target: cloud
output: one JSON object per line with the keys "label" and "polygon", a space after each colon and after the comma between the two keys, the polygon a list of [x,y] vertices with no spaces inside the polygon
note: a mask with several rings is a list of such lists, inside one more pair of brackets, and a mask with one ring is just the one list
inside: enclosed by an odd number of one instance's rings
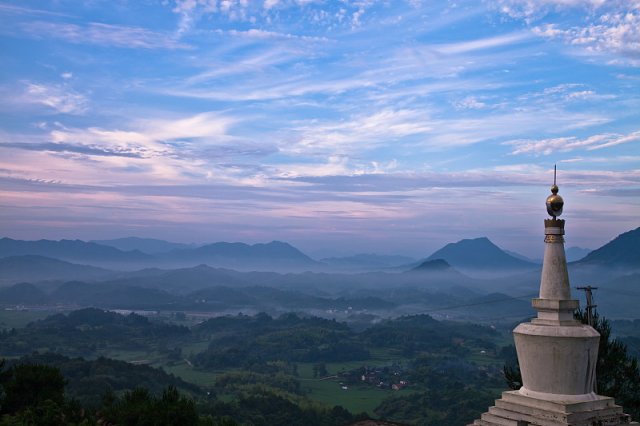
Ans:
{"label": "cloud", "polygon": [[640,10],[623,13],[606,14],[599,17],[598,21],[583,27],[574,27],[562,29],[555,24],[548,24],[533,28],[534,33],[549,38],[560,38],[570,45],[583,47],[590,51],[602,53],[618,53],[635,58],[640,58]]}
{"label": "cloud", "polygon": [[[160,162],[167,158],[184,159],[197,157],[199,151],[208,147],[233,142],[226,134],[228,128],[235,120],[213,113],[202,113],[182,118],[170,118],[140,119],[129,122],[126,130],[118,129],[106,129],[97,127],[81,128],[68,128],[64,127],[52,130],[50,134],[50,143],[42,145],[52,151],[63,151],[102,156],[107,154],[133,158],[156,159]],[[76,146],[75,151],[70,148]]]}
{"label": "cloud", "polygon": [[431,126],[434,130],[426,134],[417,145],[426,148],[437,150],[447,150],[459,147],[508,138],[512,138],[516,135],[522,135],[540,131],[540,123],[544,123],[555,132],[567,131],[573,129],[590,127],[608,122],[609,118],[597,114],[583,113],[576,113],[557,108],[551,108],[547,107],[529,108],[508,112],[500,111],[480,117],[470,117],[434,118],[422,124]]}
{"label": "cloud", "polygon": [[22,7],[14,5],[4,4],[0,4],[0,12],[10,13],[18,15],[42,15],[47,16],[60,17],[75,18],[73,15],[45,10]]}
{"label": "cloud", "polygon": [[518,32],[514,33],[479,39],[439,45],[434,45],[433,48],[439,52],[447,55],[460,54],[482,50],[507,46],[519,43],[531,39],[531,34],[528,32]]}
{"label": "cloud", "polygon": [[326,42],[330,40],[326,37],[309,36],[278,32],[253,28],[246,30],[229,30],[225,31],[221,30],[215,30],[219,34],[227,34],[232,36],[249,38],[254,39],[296,40],[299,40],[307,42]]}
{"label": "cloud", "polygon": [[137,182],[152,181],[157,183],[169,181],[182,182],[214,181],[241,184],[260,184],[264,170],[254,164],[257,158],[262,158],[278,152],[278,147],[260,138],[255,139],[230,135],[230,128],[241,121],[235,118],[212,112],[181,117],[162,117],[130,120],[114,128],[90,127],[66,127],[59,123],[45,126],[43,130],[53,127],[46,135],[25,137],[8,134],[3,135],[4,143],[0,143],[0,150],[11,153],[6,155],[7,161],[0,161],[0,167],[23,176],[34,177],[45,176],[68,183],[133,184]]}
{"label": "cloud", "polygon": [[556,102],[589,101],[606,100],[615,99],[617,95],[607,94],[600,94],[583,84],[573,83],[565,83],[554,86],[545,88],[543,91],[530,94],[522,95],[520,99],[527,100],[531,98],[543,103]]}
{"label": "cloud", "polygon": [[[579,9],[597,10],[608,2],[605,0],[497,0],[495,3],[496,7],[503,13],[513,18],[530,20],[539,19],[551,12],[563,10],[570,8]],[[610,3],[621,3],[626,0],[611,0]]]}
{"label": "cloud", "polygon": [[339,155],[348,154],[355,151],[362,152],[373,149],[381,143],[390,143],[394,140],[408,136],[423,134],[433,129],[427,123],[427,117],[425,111],[384,109],[371,114],[352,117],[345,121],[330,123],[313,123],[295,128],[295,132],[301,135],[293,145],[284,145],[280,147],[283,152],[303,153],[323,153],[330,152]]}
{"label": "cloud", "polygon": [[72,90],[65,85],[50,85],[27,82],[23,98],[27,102],[44,105],[53,109],[60,113],[71,114],[82,114],[86,112],[88,108],[88,101],[85,96]]}
{"label": "cloud", "polygon": [[640,131],[636,131],[625,135],[613,133],[592,135],[586,138],[578,138],[574,136],[567,137],[533,140],[518,140],[505,142],[506,145],[515,146],[511,153],[514,155],[530,153],[548,155],[554,152],[570,152],[578,149],[595,150],[632,142],[640,141]]}
{"label": "cloud", "polygon": [[468,96],[460,100],[453,103],[454,107],[458,109],[483,109],[487,107],[487,104],[478,100],[473,96]]}
{"label": "cloud", "polygon": [[163,49],[188,49],[190,46],[176,40],[168,34],[156,32],[144,28],[92,22],[86,25],[79,25],[68,23],[60,23],[40,21],[34,21],[22,24],[22,29],[32,36],[40,38],[56,38],[77,44],[89,44],[124,48]]}
{"label": "cloud", "polygon": [[11,148],[32,151],[43,151],[67,153],[75,153],[93,156],[118,156],[136,158],[142,158],[139,154],[133,152],[120,149],[110,149],[97,146],[91,146],[79,144],[75,144],[55,142],[44,142],[42,143],[0,143],[0,148]]}
{"label": "cloud", "polygon": [[[247,22],[252,24],[269,25],[289,19],[293,19],[302,24],[306,31],[321,27],[328,29],[340,28],[350,30],[355,30],[359,28],[365,23],[363,18],[371,8],[388,6],[372,0],[364,0],[333,2],[318,0],[219,0],[177,0],[171,10],[181,16],[178,26],[178,32],[182,34],[197,27],[199,21],[216,16],[232,22]],[[415,7],[412,1],[395,4],[393,9],[412,11]]]}
{"label": "cloud", "polygon": [[[640,66],[640,1],[634,0],[499,0],[498,7],[502,13],[516,19],[522,19],[532,26],[532,31],[539,36],[554,39],[559,39],[573,48],[581,47],[584,54],[619,55],[625,58],[623,61],[635,66]],[[555,19],[551,12],[563,11],[568,9],[582,11],[584,15],[583,24],[573,25],[562,22],[549,22],[533,25],[538,21],[545,19],[551,20]],[[621,61],[613,60],[612,65]]]}

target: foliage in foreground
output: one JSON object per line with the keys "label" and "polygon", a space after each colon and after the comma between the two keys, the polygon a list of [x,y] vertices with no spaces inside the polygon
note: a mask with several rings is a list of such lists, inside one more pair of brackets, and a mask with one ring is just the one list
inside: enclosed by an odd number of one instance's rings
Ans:
{"label": "foliage in foreground", "polygon": [[0,426],[60,426],[64,425],[81,426],[106,425],[139,426],[168,426],[172,425],[191,426],[235,426],[239,424],[257,426],[278,425],[323,426],[346,425],[366,416],[356,417],[341,407],[331,408],[299,404],[265,389],[251,393],[241,394],[227,403],[214,398],[197,401],[181,393],[173,386],[169,386],[158,397],[146,389],[138,387],[118,395],[108,391],[97,408],[83,406],[78,401],[65,397],[65,379],[57,368],[49,365],[18,363],[6,369],[3,359],[0,363]]}

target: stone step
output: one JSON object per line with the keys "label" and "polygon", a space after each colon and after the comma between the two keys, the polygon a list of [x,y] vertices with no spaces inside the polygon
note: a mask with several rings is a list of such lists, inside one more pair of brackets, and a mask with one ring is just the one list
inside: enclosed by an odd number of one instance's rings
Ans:
{"label": "stone step", "polygon": [[492,422],[493,421],[488,420],[478,419],[479,420],[475,420],[472,426],[502,426],[501,424]]}
{"label": "stone step", "polygon": [[502,411],[495,411],[506,415],[509,413],[514,413],[510,418],[524,415],[528,418],[543,419],[548,423],[541,423],[545,426],[547,425],[551,426],[559,424],[590,424],[595,421],[620,421],[625,418],[622,407],[614,405],[614,406],[602,409],[582,411],[583,412],[565,413],[555,412],[518,404],[501,400],[496,400],[496,410],[504,410],[504,414]]}
{"label": "stone step", "polygon": [[[608,407],[596,409],[589,409],[588,405],[580,405],[584,411],[576,412],[567,412],[551,411],[529,405],[516,404],[509,401],[497,400],[495,408],[488,410],[494,414],[513,419],[523,419],[531,422],[536,419],[536,424],[543,426],[566,425],[591,425],[597,422],[603,425],[609,425],[628,424],[629,420],[629,416],[623,412],[622,407],[612,404]],[[595,403],[596,407],[602,405]]]}
{"label": "stone step", "polygon": [[523,425],[517,420],[510,419],[495,415],[491,412],[494,407],[490,407],[489,412],[481,414],[481,420],[487,421],[493,424],[503,426],[519,426]]}
{"label": "stone step", "polygon": [[595,400],[590,401],[575,403],[559,401],[553,401],[543,400],[522,395],[517,391],[508,391],[502,393],[502,400],[518,404],[546,410],[553,412],[566,413],[582,412],[587,410],[602,409],[616,406],[614,399],[609,397],[597,396]]}
{"label": "stone step", "polygon": [[521,395],[516,391],[503,392],[503,398],[495,401],[495,406],[493,406],[470,426],[590,426],[597,424],[602,426],[635,425],[640,426],[638,422],[630,422],[630,417],[623,412],[623,408],[615,404],[613,398],[599,396],[592,401],[577,403],[570,403],[542,400]]}
{"label": "stone step", "polygon": [[513,411],[496,406],[489,409],[489,413],[495,416],[511,420],[516,422],[520,421],[525,424],[534,424],[537,426],[567,426],[569,423],[553,418],[553,416],[545,416],[543,415],[537,416],[521,412],[522,411]]}

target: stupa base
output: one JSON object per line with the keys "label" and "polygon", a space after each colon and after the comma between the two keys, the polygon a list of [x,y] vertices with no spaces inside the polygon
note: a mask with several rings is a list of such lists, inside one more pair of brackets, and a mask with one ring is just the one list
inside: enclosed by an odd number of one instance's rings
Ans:
{"label": "stupa base", "polygon": [[592,401],[578,402],[569,402],[544,400],[523,395],[516,391],[508,391],[502,393],[502,398],[495,401],[495,406],[490,407],[488,412],[483,414],[480,419],[476,420],[470,425],[495,426],[594,426],[636,425],[639,423],[632,422],[629,415],[623,413],[623,408],[615,404],[614,398],[597,395]]}

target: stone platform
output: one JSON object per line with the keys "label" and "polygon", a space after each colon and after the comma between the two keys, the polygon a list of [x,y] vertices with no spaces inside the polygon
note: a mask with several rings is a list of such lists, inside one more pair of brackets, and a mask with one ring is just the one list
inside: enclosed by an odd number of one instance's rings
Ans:
{"label": "stone platform", "polygon": [[613,398],[601,396],[596,396],[594,400],[585,402],[571,403],[559,401],[547,401],[522,395],[517,391],[508,391],[502,393],[502,398],[495,401],[495,406],[490,407],[487,413],[482,414],[481,419],[477,420],[471,425],[494,426],[600,426],[639,425],[635,422],[631,422],[630,416],[623,413],[622,407],[616,405]]}

